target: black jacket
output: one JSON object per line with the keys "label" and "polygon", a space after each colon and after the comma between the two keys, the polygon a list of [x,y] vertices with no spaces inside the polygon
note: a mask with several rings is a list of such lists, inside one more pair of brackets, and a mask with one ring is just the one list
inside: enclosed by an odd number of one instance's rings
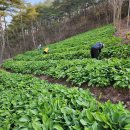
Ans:
{"label": "black jacket", "polygon": [[93,46],[92,47],[92,48],[97,49],[102,49],[103,47],[103,43],[99,42],[98,42]]}

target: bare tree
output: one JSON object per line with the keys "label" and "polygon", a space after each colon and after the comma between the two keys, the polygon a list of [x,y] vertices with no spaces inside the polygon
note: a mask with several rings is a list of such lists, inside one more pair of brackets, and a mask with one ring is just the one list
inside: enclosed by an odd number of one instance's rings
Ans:
{"label": "bare tree", "polygon": [[120,30],[121,22],[121,11],[123,3],[125,0],[109,0],[109,2],[113,8],[113,23],[115,27],[116,25],[117,30]]}

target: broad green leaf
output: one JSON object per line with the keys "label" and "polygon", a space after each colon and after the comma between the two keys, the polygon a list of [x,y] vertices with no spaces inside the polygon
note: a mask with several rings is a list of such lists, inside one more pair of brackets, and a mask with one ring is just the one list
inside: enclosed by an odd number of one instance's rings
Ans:
{"label": "broad green leaf", "polygon": [[93,121],[94,117],[93,119],[93,116],[89,110],[86,111],[87,118],[91,121]]}
{"label": "broad green leaf", "polygon": [[57,124],[56,123],[53,127],[53,129],[58,130],[64,130],[61,125]]}
{"label": "broad green leaf", "polygon": [[94,122],[93,126],[92,124],[92,130],[98,130],[98,126],[97,122]]}
{"label": "broad green leaf", "polygon": [[125,126],[124,129],[126,130],[130,130],[130,124],[129,124]]}
{"label": "broad green leaf", "polygon": [[88,125],[87,124],[87,122],[85,120],[81,119],[80,120],[81,124],[84,126]]}
{"label": "broad green leaf", "polygon": [[32,122],[33,129],[36,130],[42,130],[41,125],[40,123],[36,122]]}
{"label": "broad green leaf", "polygon": [[19,121],[22,122],[29,122],[29,118],[26,116],[24,116],[20,118]]}
{"label": "broad green leaf", "polygon": [[84,130],[91,130],[89,128],[85,127],[84,126]]}

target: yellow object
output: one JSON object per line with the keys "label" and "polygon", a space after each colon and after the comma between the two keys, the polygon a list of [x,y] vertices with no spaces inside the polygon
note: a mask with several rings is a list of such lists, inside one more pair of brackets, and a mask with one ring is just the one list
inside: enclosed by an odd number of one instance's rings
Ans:
{"label": "yellow object", "polygon": [[126,35],[126,38],[130,40],[130,33],[129,31]]}
{"label": "yellow object", "polygon": [[48,53],[49,49],[50,48],[45,48],[44,51],[46,53]]}

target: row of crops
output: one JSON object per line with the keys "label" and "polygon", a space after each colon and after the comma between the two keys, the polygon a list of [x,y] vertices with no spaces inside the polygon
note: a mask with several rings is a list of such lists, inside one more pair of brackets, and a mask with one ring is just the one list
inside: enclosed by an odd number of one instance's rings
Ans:
{"label": "row of crops", "polygon": [[[18,56],[14,57],[14,60],[19,61],[23,60],[24,61],[33,61],[50,60],[56,60],[63,59],[67,60],[78,59],[90,58],[91,57],[90,54],[90,47],[92,46],[88,45],[79,45],[78,47],[74,47],[67,49],[60,49],[52,50],[55,52],[49,52],[51,53],[47,55],[43,55],[42,50],[37,51],[33,51],[27,52],[24,54],[16,55]],[[130,45],[117,45],[115,46],[109,46],[103,49],[103,50],[100,56],[100,59],[111,58],[111,57],[120,58],[125,58],[125,59],[130,56]],[[64,48],[64,47],[65,46],[61,47]]]}
{"label": "row of crops", "polygon": [[10,60],[4,63],[3,66],[7,69],[17,73],[29,74],[40,75],[47,75],[51,76],[55,78],[63,78],[67,80],[68,81],[70,81],[75,84],[80,86],[84,83],[88,83],[89,86],[97,86],[104,87],[112,85],[115,87],[126,88],[130,88],[130,84],[129,86],[130,80],[130,59],[116,59],[112,58],[114,59],[98,60],[91,59],[73,60],[59,60],[39,61],[27,61],[29,62],[22,61],[18,61]]}
{"label": "row of crops", "polygon": [[0,130],[130,130],[130,112],[124,109],[121,103],[115,105],[109,102],[103,103],[98,102],[91,94],[88,90],[84,90],[80,88],[67,88],[63,86],[56,84],[50,84],[44,81],[42,81],[29,75],[16,74],[10,73],[0,70],[0,126]]}

